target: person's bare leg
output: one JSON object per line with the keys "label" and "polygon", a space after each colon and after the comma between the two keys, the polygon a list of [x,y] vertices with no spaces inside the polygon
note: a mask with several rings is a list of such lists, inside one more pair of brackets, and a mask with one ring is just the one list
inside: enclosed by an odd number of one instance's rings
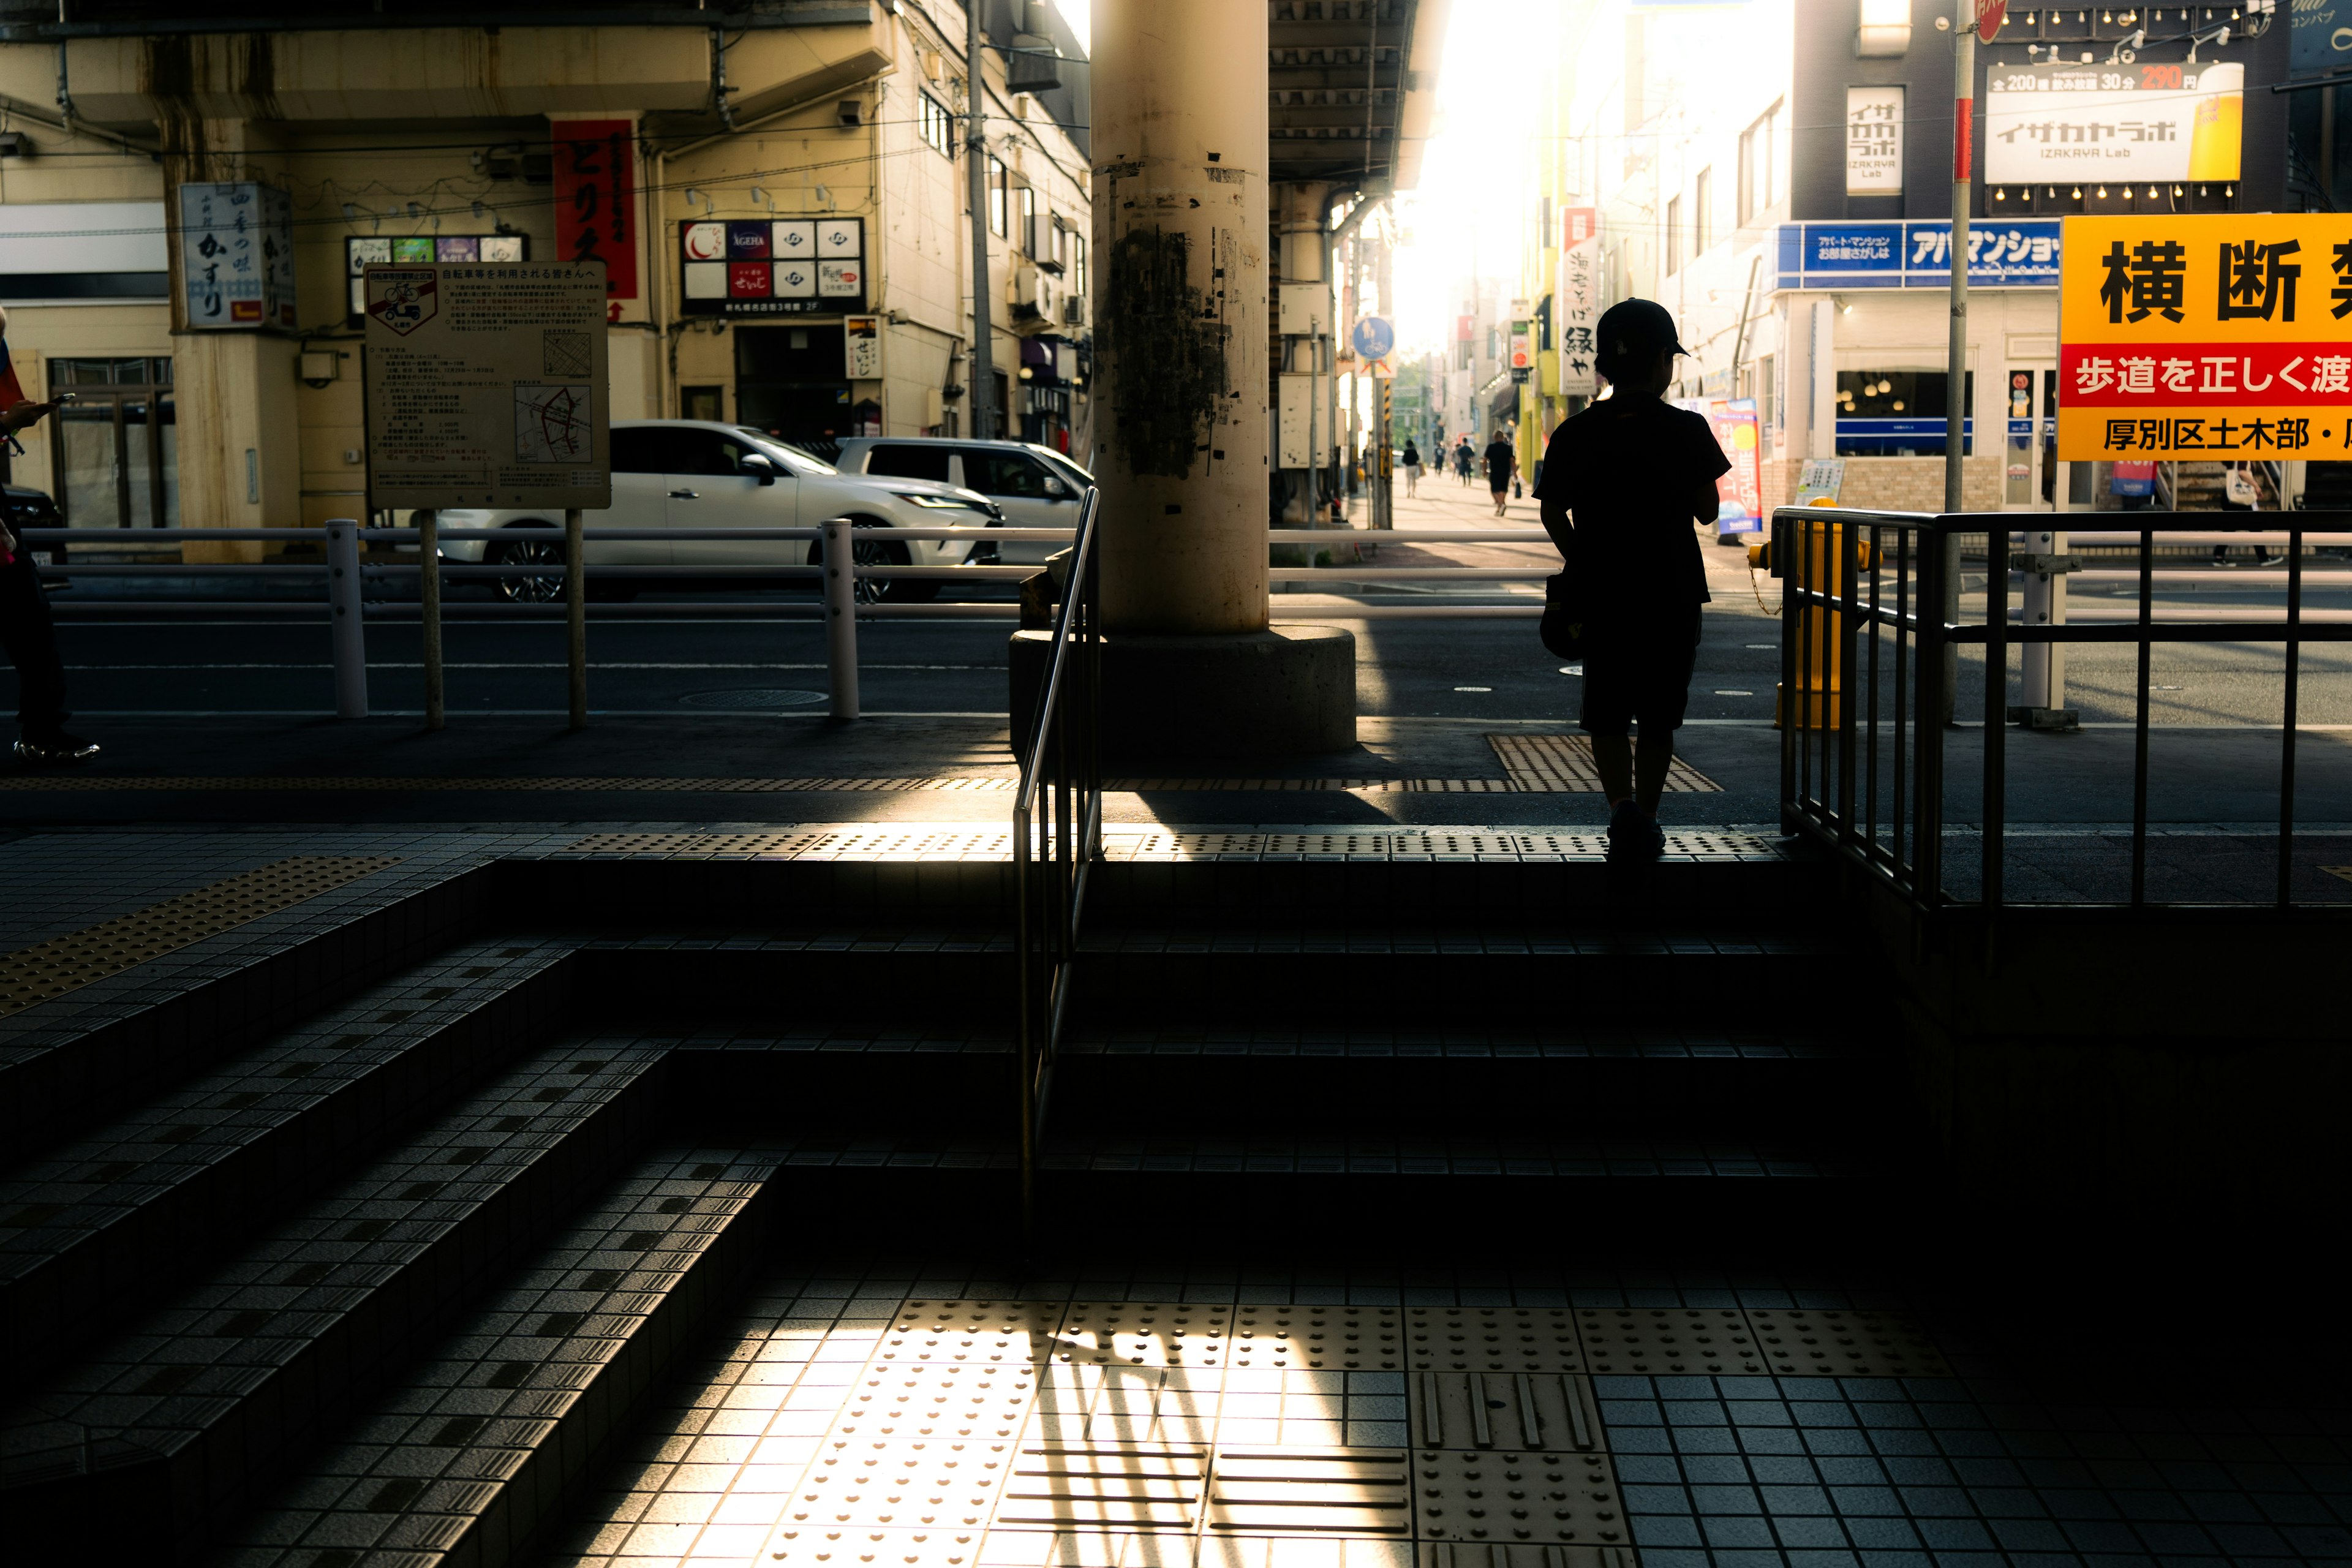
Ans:
{"label": "person's bare leg", "polygon": [[1640,734],[1633,759],[1633,795],[1638,808],[1652,820],[1656,820],[1660,800],[1674,755],[1674,731],[1666,730],[1651,731],[1645,728]]}
{"label": "person's bare leg", "polygon": [[1626,736],[1593,735],[1590,742],[1595,766],[1611,809],[1634,795],[1634,765],[1633,742]]}

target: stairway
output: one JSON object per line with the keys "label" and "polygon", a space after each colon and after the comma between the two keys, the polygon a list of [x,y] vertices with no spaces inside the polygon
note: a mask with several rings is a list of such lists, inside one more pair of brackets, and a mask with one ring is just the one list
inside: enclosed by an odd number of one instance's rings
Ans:
{"label": "stairway", "polygon": [[[29,1560],[493,1564],[524,1560],[570,1513],[641,1401],[776,1247],[894,1245],[928,1236],[1016,1258],[1009,865],[991,858],[856,862],[754,844],[722,856],[656,834],[626,849],[497,862],[365,917],[427,942],[346,983],[217,1018],[206,1039],[111,1081],[89,1065],[121,1032],[105,1020],[49,1029],[41,1054],[78,1115],[26,1130],[0,1179],[0,1301],[14,1356],[0,1397],[0,1497]],[[1230,837],[1176,858],[1100,864],[1039,1180],[1040,1250],[1213,1237],[1299,1248],[1557,1247],[1612,1235],[1841,1231],[1888,1220],[1904,1123],[1886,1066],[1892,1016],[1837,931],[1828,872],[1755,840],[1712,839],[1633,886],[1558,836],[1389,834]]]}

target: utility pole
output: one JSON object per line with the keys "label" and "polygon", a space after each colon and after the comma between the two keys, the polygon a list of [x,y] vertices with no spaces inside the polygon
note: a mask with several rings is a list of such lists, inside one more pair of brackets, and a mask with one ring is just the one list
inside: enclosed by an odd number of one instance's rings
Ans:
{"label": "utility pole", "polygon": [[1968,272],[1972,166],[1975,21],[1969,0],[1956,0],[1953,22],[1956,64],[1952,205],[1950,227],[1950,320],[1948,353],[1947,436],[1944,510],[1953,513],[1964,510],[1963,457],[1967,416]]}
{"label": "utility pole", "polygon": [[983,110],[985,96],[982,35],[980,10],[982,0],[964,0],[967,16],[967,175],[972,240],[972,310],[973,340],[971,359],[971,387],[967,395],[972,410],[972,436],[983,440],[996,437],[991,307],[987,153]]}

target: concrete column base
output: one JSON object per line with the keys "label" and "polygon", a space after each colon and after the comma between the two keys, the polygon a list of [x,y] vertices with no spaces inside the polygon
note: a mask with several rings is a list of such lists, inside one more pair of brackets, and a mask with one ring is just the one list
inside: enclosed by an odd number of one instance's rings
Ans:
{"label": "concrete column base", "polygon": [[[1355,640],[1351,632],[1337,627],[1295,626],[1248,635],[1108,635],[1102,647],[1102,741],[1105,758],[1155,760],[1272,758],[1346,751],[1356,744]],[[1010,645],[1012,735],[1016,754],[1026,747],[1053,644],[1050,631],[1016,631]]]}

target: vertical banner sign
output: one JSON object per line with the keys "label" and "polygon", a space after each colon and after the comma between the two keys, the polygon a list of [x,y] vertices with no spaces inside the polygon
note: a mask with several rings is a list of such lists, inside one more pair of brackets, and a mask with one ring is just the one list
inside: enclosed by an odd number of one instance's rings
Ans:
{"label": "vertical banner sign", "polygon": [[290,199],[283,190],[250,182],[183,184],[179,188],[183,297],[186,325],[189,330],[268,329],[292,332],[298,330]]}
{"label": "vertical banner sign", "polygon": [[611,301],[638,298],[635,174],[635,127],[627,120],[552,121],[557,260],[604,265]]}
{"label": "vertical banner sign", "polygon": [[1517,318],[1509,323],[1507,364],[1514,383],[1525,383],[1530,379],[1534,363],[1532,321]]}
{"label": "vertical banner sign", "polygon": [[1601,306],[1601,245],[1597,207],[1566,208],[1555,282],[1555,326],[1558,347],[1558,391],[1560,395],[1591,397],[1595,391],[1595,336]]}
{"label": "vertical banner sign", "polygon": [[2067,216],[2062,257],[2058,458],[2063,461],[2214,459],[2343,460],[2352,452],[2352,214]]}
{"label": "vertical banner sign", "polygon": [[600,263],[368,265],[362,279],[365,319],[364,392],[371,508],[517,507],[600,510],[611,505],[608,425],[607,278]]}
{"label": "vertical banner sign", "polygon": [[879,379],[883,376],[881,321],[879,316],[868,314],[848,314],[844,317],[845,353],[845,378],[852,381]]}
{"label": "vertical banner sign", "polygon": [[1900,195],[1903,190],[1903,135],[1906,89],[1897,86],[1848,87],[1846,114],[1846,191],[1849,195]]}
{"label": "vertical banner sign", "polygon": [[1706,410],[1713,431],[1731,468],[1717,480],[1718,494],[1717,537],[1760,530],[1762,515],[1762,498],[1759,416],[1755,399],[1712,400]]}

